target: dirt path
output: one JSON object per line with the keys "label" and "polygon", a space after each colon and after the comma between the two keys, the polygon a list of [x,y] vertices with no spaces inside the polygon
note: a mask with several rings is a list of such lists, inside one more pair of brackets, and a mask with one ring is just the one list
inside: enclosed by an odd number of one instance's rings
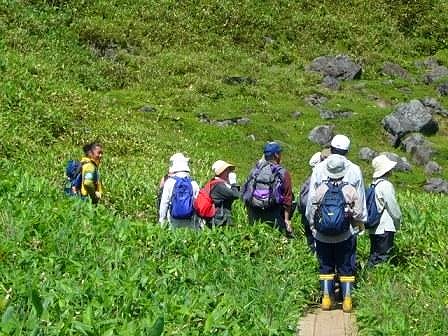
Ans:
{"label": "dirt path", "polygon": [[329,311],[323,311],[319,308],[303,317],[298,326],[297,336],[356,336],[357,332],[355,322],[355,318],[353,314],[345,313],[339,308]]}

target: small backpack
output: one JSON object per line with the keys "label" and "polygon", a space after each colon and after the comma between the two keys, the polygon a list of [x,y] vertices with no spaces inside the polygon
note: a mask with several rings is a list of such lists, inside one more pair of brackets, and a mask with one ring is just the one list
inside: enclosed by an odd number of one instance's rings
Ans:
{"label": "small backpack", "polygon": [[378,210],[376,202],[375,191],[376,185],[382,181],[383,180],[380,180],[376,183],[372,183],[366,190],[366,205],[368,214],[366,223],[365,224],[365,228],[372,228],[377,227],[379,223],[383,212],[384,212],[384,208],[380,213]]}
{"label": "small backpack", "polygon": [[325,235],[334,236],[346,232],[350,226],[350,216],[346,209],[348,205],[343,194],[342,189],[347,183],[343,182],[339,183],[334,183],[330,181],[325,184],[329,187],[328,188],[316,212],[315,227],[317,231]]}
{"label": "small backpack", "polygon": [[215,179],[211,179],[205,186],[199,190],[199,193],[197,197],[194,202],[194,208],[197,215],[202,218],[206,219],[210,219],[214,217],[216,213],[216,209],[212,198],[210,194],[213,187],[217,184],[221,182],[221,181]]}
{"label": "small backpack", "polygon": [[187,219],[191,218],[194,212],[193,203],[193,189],[190,177],[180,177],[172,176],[171,178],[175,179],[175,183],[173,189],[170,205],[171,216],[176,219]]}
{"label": "small backpack", "polygon": [[248,179],[243,188],[243,199],[245,203],[256,208],[265,209],[277,204],[283,204],[283,184],[284,170],[280,165],[268,162],[263,162],[262,164],[258,163],[252,171]]}
{"label": "small backpack", "polygon": [[81,187],[82,181],[82,163],[78,160],[68,160],[65,171],[66,175],[66,181],[64,189],[65,194],[71,196],[79,195]]}

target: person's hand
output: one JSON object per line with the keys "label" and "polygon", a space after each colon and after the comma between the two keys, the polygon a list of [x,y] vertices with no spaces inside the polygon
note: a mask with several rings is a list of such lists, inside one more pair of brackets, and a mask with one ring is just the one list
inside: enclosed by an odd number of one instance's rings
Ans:
{"label": "person's hand", "polygon": [[293,236],[293,231],[290,220],[285,220],[286,232],[288,236]]}
{"label": "person's hand", "polygon": [[230,184],[235,185],[233,184],[237,184],[237,178],[236,173],[232,172],[231,171],[228,175],[228,179]]}
{"label": "person's hand", "polygon": [[97,191],[95,192],[95,196],[97,199],[101,199],[102,195],[101,192]]}

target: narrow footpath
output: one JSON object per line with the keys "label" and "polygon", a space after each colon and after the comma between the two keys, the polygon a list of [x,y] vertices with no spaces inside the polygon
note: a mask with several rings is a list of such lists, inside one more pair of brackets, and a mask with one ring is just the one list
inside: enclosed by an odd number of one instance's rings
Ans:
{"label": "narrow footpath", "polygon": [[344,313],[341,308],[336,308],[330,311],[322,311],[319,307],[304,317],[302,319],[299,323],[297,332],[297,336],[356,336],[357,332],[354,314],[348,313]]}

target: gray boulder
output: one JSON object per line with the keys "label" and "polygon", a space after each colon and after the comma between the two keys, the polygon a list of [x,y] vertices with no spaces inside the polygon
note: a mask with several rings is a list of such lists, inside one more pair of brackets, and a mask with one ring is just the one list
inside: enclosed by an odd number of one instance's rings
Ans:
{"label": "gray boulder", "polygon": [[322,85],[327,88],[335,91],[340,90],[341,85],[339,80],[331,76],[325,76],[322,81]]}
{"label": "gray boulder", "polygon": [[433,161],[428,161],[430,162],[426,163],[424,170],[426,175],[430,175],[439,174],[442,172],[442,168],[437,162]]}
{"label": "gray boulder", "polygon": [[444,66],[440,65],[434,65],[427,71],[423,78],[424,83],[429,84],[439,80],[445,77],[448,77],[448,68]]}
{"label": "gray boulder", "polygon": [[406,134],[412,132],[421,132],[427,134],[435,134],[438,130],[438,123],[433,118],[429,110],[418,100],[412,100],[408,103],[399,104],[396,108],[394,112],[386,116],[382,121],[383,126],[387,132],[401,139]]}
{"label": "gray boulder", "polygon": [[400,65],[388,62],[386,62],[383,66],[381,72],[384,74],[395,78],[410,79],[410,76],[408,72],[403,68]]}
{"label": "gray boulder", "polygon": [[312,62],[307,68],[308,70],[318,72],[325,76],[329,76],[338,80],[351,80],[356,79],[361,77],[362,71],[361,66],[353,62],[349,56],[345,55],[339,55],[335,56],[322,56],[315,59]]}
{"label": "gray boulder", "polygon": [[426,192],[437,193],[442,193],[447,194],[448,192],[448,183],[447,181],[440,178],[432,178],[428,180],[427,181],[423,188]]}
{"label": "gray boulder", "polygon": [[328,100],[329,99],[325,96],[319,93],[315,93],[305,97],[304,99],[306,103],[312,106],[318,106],[323,104],[327,102]]}
{"label": "gray boulder", "polygon": [[319,126],[316,126],[309,134],[308,138],[311,142],[324,146],[329,144],[334,136],[334,126],[332,125],[323,125]]}
{"label": "gray boulder", "polygon": [[377,152],[372,149],[368,147],[362,147],[359,152],[359,156],[361,160],[368,161],[372,161],[378,154],[378,152]]}
{"label": "gray boulder", "polygon": [[438,114],[444,116],[448,116],[448,111],[434,98],[428,97],[424,97],[426,98],[421,99],[422,104],[428,109],[431,114]]}
{"label": "gray boulder", "polygon": [[430,161],[432,157],[435,153],[431,142],[427,141],[423,135],[418,133],[414,133],[406,137],[402,142],[402,146],[406,152],[410,153],[414,162],[418,165],[424,165]]}
{"label": "gray boulder", "polygon": [[354,112],[350,111],[343,111],[345,110],[339,111],[335,111],[324,109],[320,109],[319,111],[321,119],[331,119],[344,118],[348,118],[352,116]]}

